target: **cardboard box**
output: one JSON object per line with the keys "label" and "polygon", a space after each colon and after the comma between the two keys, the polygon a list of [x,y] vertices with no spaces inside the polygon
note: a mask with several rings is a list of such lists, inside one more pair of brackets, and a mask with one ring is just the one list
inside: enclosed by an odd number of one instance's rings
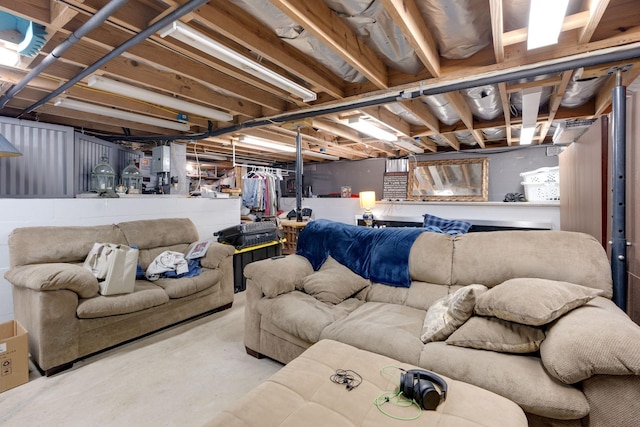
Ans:
{"label": "cardboard box", "polygon": [[24,327],[17,321],[13,320],[4,323],[0,323],[0,393],[28,382],[29,378],[28,363],[28,334]]}

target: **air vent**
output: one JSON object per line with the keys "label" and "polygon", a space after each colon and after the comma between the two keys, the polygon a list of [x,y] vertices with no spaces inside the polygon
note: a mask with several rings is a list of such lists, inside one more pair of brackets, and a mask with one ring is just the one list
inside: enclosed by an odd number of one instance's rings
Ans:
{"label": "air vent", "polygon": [[583,120],[577,120],[560,122],[553,135],[553,144],[568,144],[577,140],[597,119],[585,119]]}

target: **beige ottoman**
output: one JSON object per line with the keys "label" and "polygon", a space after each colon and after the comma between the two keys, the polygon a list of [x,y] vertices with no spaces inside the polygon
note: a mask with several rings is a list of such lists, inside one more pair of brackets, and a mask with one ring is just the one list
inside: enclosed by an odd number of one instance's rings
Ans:
{"label": "beige ottoman", "polygon": [[[527,427],[526,415],[517,404],[496,394],[469,384],[444,377],[448,385],[447,398],[433,411],[422,411],[420,417],[409,422],[385,416],[374,404],[374,399],[386,391],[398,390],[400,371],[392,368],[381,369],[388,366],[396,366],[405,369],[416,368],[387,357],[359,349],[336,341],[322,340],[308,349],[265,382],[247,393],[244,397],[206,425],[225,427],[272,427],[279,426],[298,427],[329,426],[333,427],[420,426],[457,426],[461,427],[482,426],[493,426]],[[352,369],[362,376],[362,383],[349,392],[344,385],[333,383],[330,379],[337,369]],[[386,403],[382,409],[396,416],[407,418],[417,415],[417,406],[399,408]]]}

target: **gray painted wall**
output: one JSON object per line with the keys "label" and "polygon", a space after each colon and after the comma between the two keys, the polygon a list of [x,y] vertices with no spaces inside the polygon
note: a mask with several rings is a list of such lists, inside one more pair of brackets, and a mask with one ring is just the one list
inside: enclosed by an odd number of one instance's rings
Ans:
{"label": "gray painted wall", "polygon": [[[549,167],[558,166],[558,155],[546,156],[546,146],[531,146],[517,149],[499,149],[477,153],[467,151],[463,152],[411,156],[410,162],[418,161],[489,157],[489,201],[503,201],[506,193],[518,192],[524,194],[520,173],[537,169],[541,167]],[[376,191],[376,196],[381,197],[383,190],[383,180],[386,159],[368,159],[359,161],[345,161],[310,164],[306,164],[304,168],[304,182],[305,186],[311,185],[313,194],[318,195],[340,192],[342,186],[350,186],[353,194],[363,191],[370,190]]]}

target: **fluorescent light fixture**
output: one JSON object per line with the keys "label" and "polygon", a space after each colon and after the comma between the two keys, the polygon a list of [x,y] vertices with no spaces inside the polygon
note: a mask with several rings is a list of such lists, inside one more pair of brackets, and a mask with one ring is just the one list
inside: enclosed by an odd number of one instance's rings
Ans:
{"label": "fluorescent light fixture", "polygon": [[305,102],[313,101],[317,99],[316,93],[286,78],[264,66],[246,57],[190,27],[179,21],[175,21],[160,31],[160,36],[164,38],[169,35],[212,56],[217,58],[258,78],[301,98]]}
{"label": "fluorescent light fixture", "polygon": [[10,143],[4,135],[0,134],[0,157],[13,157],[22,156],[22,152],[18,151],[14,145]]}
{"label": "fluorescent light fixture", "polygon": [[522,127],[521,129],[520,136],[519,145],[531,145],[536,131],[536,126],[531,126],[533,127]]}
{"label": "fluorescent light fixture", "polygon": [[527,49],[530,50],[554,44],[557,44],[559,35],[561,31],[569,0],[531,0],[530,6],[527,43]]}
{"label": "fluorescent light fixture", "polygon": [[201,159],[213,160],[220,161],[226,161],[227,157],[223,156],[205,153],[198,153],[198,154],[190,152],[186,152],[186,156]]}
{"label": "fluorescent light fixture", "polygon": [[407,150],[411,152],[419,154],[424,153],[424,149],[413,144],[410,140],[406,139],[398,139],[398,140],[394,142],[394,144]]}
{"label": "fluorescent light fixture", "polygon": [[296,152],[296,148],[292,146],[275,143],[264,139],[247,136],[242,136],[238,138],[238,141],[242,143],[261,147],[279,151],[294,153]]}
{"label": "fluorescent light fixture", "polygon": [[20,54],[16,51],[5,47],[0,45],[0,65],[10,66],[11,67],[15,67],[20,61]]}
{"label": "fluorescent light fixture", "polygon": [[522,90],[522,127],[535,127],[537,123],[537,119],[542,90],[541,87],[530,87]]}
{"label": "fluorescent light fixture", "polygon": [[130,112],[97,105],[65,98],[58,98],[54,104],[56,106],[94,114],[151,125],[181,131],[188,131],[190,128],[187,123],[181,123],[163,119],[156,118],[135,113]]}
{"label": "fluorescent light fixture", "polygon": [[303,149],[302,154],[307,156],[330,160],[339,160],[339,157],[323,153],[310,150],[304,150]]}
{"label": "fluorescent light fixture", "polygon": [[364,120],[358,117],[348,119],[348,126],[353,128],[357,130],[362,133],[366,134],[377,139],[389,142],[395,142],[399,139],[392,133],[376,126],[368,120]]}
{"label": "fluorescent light fixture", "polygon": [[214,109],[195,104],[134,86],[95,75],[89,78],[88,82],[88,86],[94,88],[132,98],[175,109],[181,112],[185,112],[194,114],[198,116],[224,122],[232,122],[233,116],[227,113]]}

